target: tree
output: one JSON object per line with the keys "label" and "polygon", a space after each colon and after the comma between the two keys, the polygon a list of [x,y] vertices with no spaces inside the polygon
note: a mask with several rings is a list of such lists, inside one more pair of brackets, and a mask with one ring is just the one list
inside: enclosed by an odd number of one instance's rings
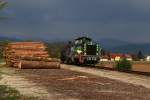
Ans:
{"label": "tree", "polygon": [[108,58],[110,61],[111,59],[111,54],[108,50],[106,54]]}
{"label": "tree", "polygon": [[141,60],[139,59],[144,59],[144,55],[143,55],[142,51],[139,51],[137,55],[138,59]]}
{"label": "tree", "polygon": [[104,56],[106,55],[106,52],[103,48],[101,51],[101,55]]}
{"label": "tree", "polygon": [[[1,10],[6,7],[7,3],[6,1],[2,0],[0,0],[0,10]],[[6,18],[1,15],[0,16],[0,19],[3,19]]]}
{"label": "tree", "polygon": [[0,0],[0,9],[3,9],[7,4],[7,2],[3,0]]}

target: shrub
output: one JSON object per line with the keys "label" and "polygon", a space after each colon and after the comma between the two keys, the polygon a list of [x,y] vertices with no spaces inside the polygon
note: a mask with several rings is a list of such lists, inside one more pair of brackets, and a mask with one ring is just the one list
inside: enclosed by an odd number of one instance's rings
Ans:
{"label": "shrub", "polygon": [[122,71],[131,71],[132,67],[132,65],[130,61],[129,61],[125,58],[121,60],[117,62],[116,61],[116,66],[115,66],[117,70]]}
{"label": "shrub", "polygon": [[61,43],[57,42],[59,43],[46,43],[47,48],[48,46],[47,50],[50,56],[50,57],[55,58],[60,58],[61,54],[60,55],[62,48],[63,48],[65,44],[63,43]]}
{"label": "shrub", "polygon": [[32,97],[24,96],[19,93],[19,91],[15,90],[15,89],[4,85],[0,85],[0,100],[38,100],[38,98],[36,97]]}

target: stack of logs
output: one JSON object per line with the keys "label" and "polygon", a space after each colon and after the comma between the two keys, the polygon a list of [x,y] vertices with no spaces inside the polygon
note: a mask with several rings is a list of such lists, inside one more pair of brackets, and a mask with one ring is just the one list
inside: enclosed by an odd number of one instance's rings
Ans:
{"label": "stack of logs", "polygon": [[39,42],[12,42],[14,43],[9,43],[5,48],[3,53],[7,66],[19,68],[23,69],[30,68],[35,68],[39,69],[48,68],[52,69],[55,68],[60,68],[60,61],[54,58],[50,58],[48,52],[49,51],[46,51],[47,47],[43,44],[45,43]]}

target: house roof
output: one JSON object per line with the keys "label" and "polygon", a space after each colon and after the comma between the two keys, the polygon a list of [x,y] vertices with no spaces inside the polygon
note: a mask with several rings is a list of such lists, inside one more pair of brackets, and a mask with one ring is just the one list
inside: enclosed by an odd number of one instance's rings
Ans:
{"label": "house roof", "polygon": [[125,54],[125,57],[128,58],[132,58],[132,56],[128,54]]}
{"label": "house roof", "polygon": [[113,53],[109,55],[111,56],[109,57],[114,58],[118,57],[123,58],[131,58],[133,57],[129,54],[123,54],[117,53]]}
{"label": "house roof", "polygon": [[111,59],[112,58],[114,58],[118,57],[123,58],[123,54],[118,54],[120,53],[116,54],[118,53],[112,53],[114,54],[110,54]]}

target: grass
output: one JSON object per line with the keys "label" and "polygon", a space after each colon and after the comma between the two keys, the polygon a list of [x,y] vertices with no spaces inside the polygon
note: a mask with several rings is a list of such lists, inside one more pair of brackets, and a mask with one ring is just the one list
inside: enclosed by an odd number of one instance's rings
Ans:
{"label": "grass", "polygon": [[0,59],[0,63],[4,62],[4,59]]}
{"label": "grass", "polygon": [[4,85],[0,85],[0,100],[37,100],[37,98],[31,97],[22,96],[18,91],[10,87]]}

